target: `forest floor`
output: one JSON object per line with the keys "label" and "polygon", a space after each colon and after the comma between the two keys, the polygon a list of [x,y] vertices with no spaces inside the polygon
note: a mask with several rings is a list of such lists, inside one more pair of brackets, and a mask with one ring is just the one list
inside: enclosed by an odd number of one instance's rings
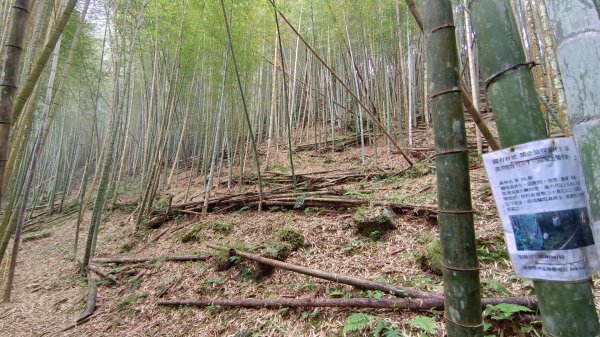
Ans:
{"label": "forest floor", "polygon": [[[134,264],[95,264],[118,279],[116,286],[100,279],[96,311],[87,322],[64,332],[59,332],[75,323],[86,303],[88,285],[72,255],[75,221],[73,217],[47,224],[36,231],[50,233],[48,237],[24,243],[19,256],[12,303],[0,305],[0,336],[368,336],[444,336],[443,312],[436,311],[418,312],[384,309],[317,308],[247,309],[214,307],[203,308],[158,306],[156,301],[168,299],[227,299],[391,297],[378,291],[366,291],[284,270],[275,270],[272,274],[260,275],[258,265],[242,260],[230,268],[220,268],[218,253],[206,247],[205,243],[240,247],[260,254],[282,243],[284,231],[300,232],[306,241],[302,248],[289,253],[286,262],[334,273],[387,282],[403,287],[442,294],[442,277],[431,266],[423,262],[431,242],[438,237],[437,223],[431,214],[407,211],[394,219],[395,229],[382,236],[364,236],[357,233],[353,219],[355,209],[310,207],[302,209],[272,207],[262,212],[245,208],[219,213],[183,215],[157,229],[134,233],[134,223],[129,220],[132,209],[118,209],[103,216],[95,257],[159,257],[178,255],[214,255],[210,260],[198,262],[169,262],[158,260]],[[343,152],[309,150],[295,153],[296,172],[308,175],[312,172],[327,171],[329,176],[351,172],[365,172],[364,178],[345,182],[332,187],[345,198],[395,201],[436,208],[435,165],[426,159],[410,170],[399,154],[387,155],[384,140],[378,139],[377,145],[367,147],[368,164],[362,166],[360,146],[346,147]],[[531,281],[516,278],[507,256],[502,230],[480,158],[471,155],[471,179],[477,243],[480,260],[483,296],[526,296],[532,293]],[[534,315],[514,316],[495,321],[490,313],[485,321],[492,324],[485,334],[495,336],[538,336],[542,333]],[[183,171],[177,177],[171,191],[175,204],[183,202],[189,172]],[[288,174],[285,152],[272,157],[271,171]],[[202,177],[197,177],[192,184],[193,201],[200,201],[204,186]],[[237,193],[237,187],[229,191],[222,185],[212,193],[214,198]],[[431,138],[423,134],[413,147],[431,148]],[[84,246],[90,214],[85,215],[79,243]],[[362,318],[363,329],[351,332],[350,318]],[[247,184],[244,190],[255,190],[256,186]],[[430,157],[435,153],[428,149],[425,154]],[[277,187],[267,183],[266,190]]]}

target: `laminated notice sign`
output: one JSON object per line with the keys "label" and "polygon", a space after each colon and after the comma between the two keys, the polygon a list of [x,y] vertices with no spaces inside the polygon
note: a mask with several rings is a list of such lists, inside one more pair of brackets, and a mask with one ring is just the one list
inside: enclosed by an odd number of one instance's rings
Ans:
{"label": "laminated notice sign", "polygon": [[536,279],[564,281],[574,281],[588,279],[593,271],[598,270],[597,250],[594,244],[587,205],[586,191],[577,150],[571,138],[558,138],[531,142],[483,155],[484,162],[502,223],[510,256],[518,276]]}

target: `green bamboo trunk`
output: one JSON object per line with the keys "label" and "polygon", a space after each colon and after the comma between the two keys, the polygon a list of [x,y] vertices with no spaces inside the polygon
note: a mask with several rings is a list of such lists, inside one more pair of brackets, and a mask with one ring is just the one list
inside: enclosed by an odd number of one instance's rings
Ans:
{"label": "green bamboo trunk", "polygon": [[42,73],[46,66],[54,48],[60,37],[64,29],[77,2],[77,0],[68,0],[67,4],[64,6],[64,10],[54,26],[52,27],[53,31],[46,42],[35,62],[33,68],[24,82],[22,86],[19,87],[19,91],[16,98],[12,113],[13,121],[16,121],[20,116],[23,109]]}
{"label": "green bamboo trunk", "polygon": [[26,0],[14,1],[11,13],[11,22],[5,39],[6,43],[2,48],[2,60],[0,72],[0,201],[5,186],[4,179],[4,175],[9,147],[9,141],[13,118],[12,111],[19,81],[19,66],[23,49],[25,34],[25,29],[29,16],[30,1]]}
{"label": "green bamboo trunk", "polygon": [[600,241],[600,175],[596,174],[600,171],[600,109],[600,98],[597,87],[600,82],[600,55],[597,51],[600,47],[600,19],[596,13],[589,10],[594,5],[592,0],[573,0],[568,2],[552,0],[548,0],[548,17],[556,40],[558,61],[565,85],[566,101],[570,115],[573,136],[579,150],[584,172],[589,199],[591,218],[594,224],[593,229],[596,242]]}
{"label": "green bamboo trunk", "polygon": [[[543,117],[537,99],[530,67],[526,62],[525,56],[511,8],[508,0],[474,0],[470,6],[474,28],[478,37],[477,41],[479,53],[481,75],[487,88],[487,94],[493,110],[502,146],[507,147],[548,137]],[[594,305],[590,282],[562,283],[546,281],[534,281],[534,283],[545,332],[548,336],[599,336],[600,327]]]}
{"label": "green bamboo trunk", "polygon": [[428,85],[431,111],[433,119],[435,139],[438,200],[442,255],[444,270],[445,317],[448,337],[483,336],[483,323],[482,318],[478,260],[476,250],[470,189],[468,154],[463,108],[459,86],[459,66],[451,1],[447,0],[424,0],[423,6],[424,32],[426,36],[427,70],[430,77]]}

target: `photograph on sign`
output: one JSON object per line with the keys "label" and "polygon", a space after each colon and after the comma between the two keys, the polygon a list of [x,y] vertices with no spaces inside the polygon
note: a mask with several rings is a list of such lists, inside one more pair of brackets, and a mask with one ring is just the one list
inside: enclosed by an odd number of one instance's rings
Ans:
{"label": "photograph on sign", "polygon": [[579,208],[565,210],[532,214],[523,214],[510,216],[510,221],[515,237],[517,250],[522,251],[529,251],[534,250],[538,251],[549,250],[567,250],[585,247],[594,244],[594,242],[589,221],[588,212],[587,208]]}

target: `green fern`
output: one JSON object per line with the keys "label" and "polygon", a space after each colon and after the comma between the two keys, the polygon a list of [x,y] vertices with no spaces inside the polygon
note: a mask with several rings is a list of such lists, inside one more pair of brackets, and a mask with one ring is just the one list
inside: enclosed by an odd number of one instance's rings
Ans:
{"label": "green fern", "polygon": [[509,318],[514,314],[518,312],[532,312],[532,310],[524,306],[513,304],[500,303],[500,304],[492,306],[493,305],[488,305],[484,311],[484,315],[494,320],[501,320]]}
{"label": "green fern", "polygon": [[344,333],[362,330],[366,328],[370,325],[372,318],[370,315],[362,313],[356,313],[347,317],[346,322],[343,328],[342,332]]}
{"label": "green fern", "polygon": [[419,315],[414,318],[407,323],[412,327],[412,328],[421,330],[431,334],[435,334],[437,332],[436,323],[434,319],[430,317],[422,316]]}
{"label": "green fern", "polygon": [[384,319],[380,319],[376,322],[375,326],[372,331],[371,335],[374,337],[404,337],[404,335],[394,326],[386,320]]}
{"label": "green fern", "polygon": [[298,196],[295,201],[294,208],[295,209],[302,208],[305,202],[306,197],[303,193],[303,195]]}

